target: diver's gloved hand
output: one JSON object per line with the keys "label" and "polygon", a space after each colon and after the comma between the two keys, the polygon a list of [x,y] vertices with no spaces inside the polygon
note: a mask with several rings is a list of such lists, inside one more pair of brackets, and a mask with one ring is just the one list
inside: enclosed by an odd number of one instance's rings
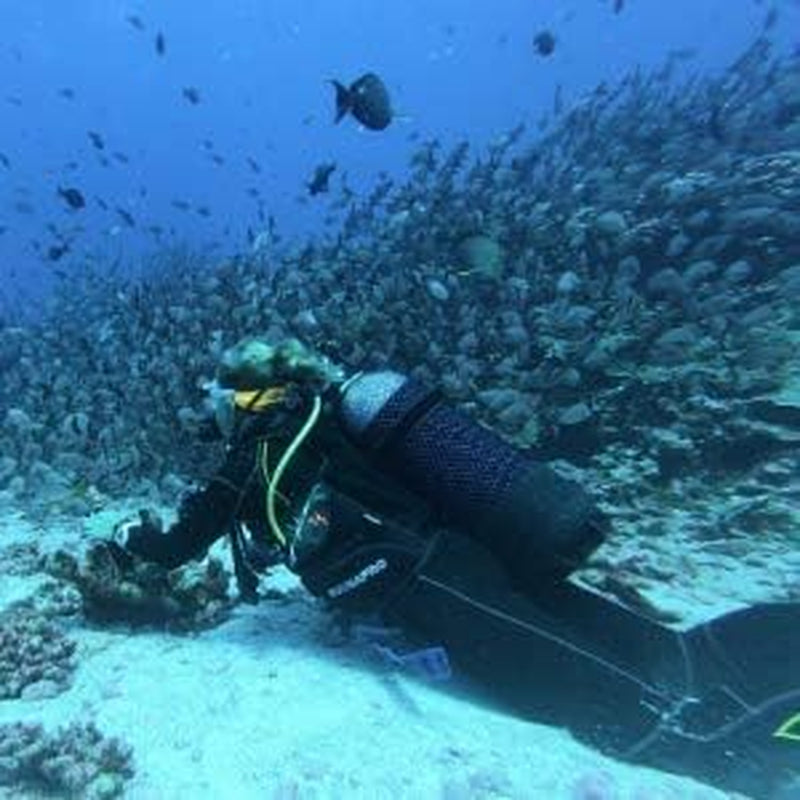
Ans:
{"label": "diver's gloved hand", "polygon": [[136,561],[135,544],[137,537],[163,533],[163,524],[158,515],[146,509],[139,511],[138,516],[119,521],[114,527],[111,538],[105,542],[112,557],[119,568],[124,571],[131,569]]}

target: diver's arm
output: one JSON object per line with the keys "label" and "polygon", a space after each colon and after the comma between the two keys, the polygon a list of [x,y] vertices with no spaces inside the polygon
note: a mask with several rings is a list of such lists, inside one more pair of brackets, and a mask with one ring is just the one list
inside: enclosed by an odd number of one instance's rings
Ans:
{"label": "diver's arm", "polygon": [[235,518],[245,494],[257,478],[254,446],[239,446],[230,451],[223,466],[212,478],[206,487],[189,495],[181,504],[178,519],[165,533],[158,526],[145,520],[141,524],[130,526],[123,541],[118,542],[127,552],[144,560],[156,563],[168,569],[172,569],[202,555],[215,541],[226,533]]}

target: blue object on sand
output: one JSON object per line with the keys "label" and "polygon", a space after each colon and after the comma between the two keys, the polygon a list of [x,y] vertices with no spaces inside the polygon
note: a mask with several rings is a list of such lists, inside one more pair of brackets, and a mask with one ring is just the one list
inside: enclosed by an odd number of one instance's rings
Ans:
{"label": "blue object on sand", "polygon": [[359,644],[368,646],[388,666],[410,672],[431,681],[448,681],[452,676],[452,670],[447,652],[443,646],[434,646],[408,651],[403,651],[404,635],[400,628],[384,626],[378,617],[366,617],[351,625],[350,632],[353,640]]}
{"label": "blue object on sand", "polygon": [[446,681],[452,677],[452,670],[447,653],[444,647],[434,646],[404,653],[399,652],[387,646],[374,643],[373,648],[383,659],[393,666],[413,672],[418,675],[432,681]]}

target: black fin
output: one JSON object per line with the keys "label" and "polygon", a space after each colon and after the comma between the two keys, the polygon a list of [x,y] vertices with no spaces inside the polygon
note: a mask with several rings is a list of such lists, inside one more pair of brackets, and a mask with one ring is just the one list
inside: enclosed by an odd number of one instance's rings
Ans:
{"label": "black fin", "polygon": [[337,80],[330,80],[336,91],[336,113],[334,122],[339,123],[344,116],[352,109],[352,97],[349,89]]}

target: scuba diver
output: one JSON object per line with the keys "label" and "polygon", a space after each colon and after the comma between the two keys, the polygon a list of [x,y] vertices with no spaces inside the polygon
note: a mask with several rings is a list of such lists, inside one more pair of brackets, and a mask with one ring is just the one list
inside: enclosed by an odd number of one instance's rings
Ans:
{"label": "scuba diver", "polygon": [[517,715],[570,728],[575,735],[612,756],[692,775],[723,787],[762,795],[793,776],[800,758],[800,612],[794,603],[765,604],[729,614],[684,632],[669,628],[568,579],[604,541],[610,525],[585,490],[446,403],[440,392],[398,372],[387,370],[350,375],[295,339],[276,343],[249,337],[225,352],[209,389],[209,420],[204,434],[225,440],[225,461],[204,487],[182,501],[177,520],[167,531],[149,511],[119,524],[106,544],[122,570],[139,559],[171,569],[203,556],[212,543],[228,534],[241,598],[256,603],[260,575],[281,563],[297,574],[307,590],[344,614],[368,614],[410,633],[423,652],[439,646],[456,672]]}
{"label": "scuba diver", "polygon": [[275,344],[248,338],[223,354],[216,381],[208,385],[211,416],[203,438],[224,437],[226,460],[203,489],[188,496],[181,505],[177,522],[165,533],[157,517],[147,512],[116,527],[112,546],[120,563],[133,556],[171,569],[200,556],[221,536],[231,534],[236,572],[243,600],[255,601],[259,573],[280,562],[290,567],[311,593],[348,609],[382,611],[407,585],[423,559],[429,558],[436,535],[449,525],[477,539],[496,555],[519,586],[564,578],[603,541],[607,524],[586,492],[446,405],[438,392],[395,372],[358,373],[346,380],[342,370],[294,339]]}

